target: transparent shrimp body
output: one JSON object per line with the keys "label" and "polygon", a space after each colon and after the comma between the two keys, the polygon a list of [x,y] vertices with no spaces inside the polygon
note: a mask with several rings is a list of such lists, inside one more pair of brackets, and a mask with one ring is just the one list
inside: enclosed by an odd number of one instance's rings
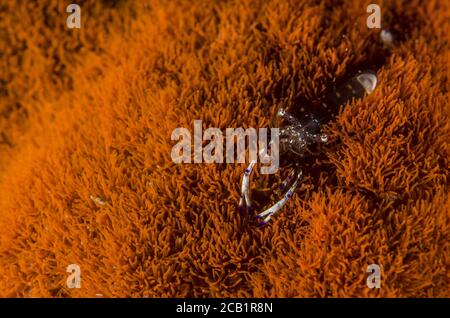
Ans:
{"label": "transparent shrimp body", "polygon": [[[289,154],[300,159],[308,153],[308,149],[313,145],[319,143],[326,143],[328,140],[328,136],[321,132],[321,122],[310,113],[304,125],[298,118],[281,108],[277,111],[278,122],[283,123],[280,128],[279,145],[280,155]],[[366,94],[370,94],[375,88],[377,84],[377,78],[375,73],[369,71],[358,74],[336,89],[329,96],[327,103],[335,109],[353,98],[359,98]],[[287,190],[277,202],[256,216],[259,221],[259,225],[264,225],[277,213],[281,210],[292,196],[301,180],[302,172],[298,164],[297,164],[282,183],[279,190],[282,194],[287,188]],[[252,171],[255,166],[256,162],[252,161],[246,169],[242,180],[241,189],[241,197],[239,205],[240,210],[246,209],[248,212],[252,211],[250,184],[250,179]],[[329,111],[330,107],[325,104],[323,109]],[[275,145],[269,144],[269,148]]]}

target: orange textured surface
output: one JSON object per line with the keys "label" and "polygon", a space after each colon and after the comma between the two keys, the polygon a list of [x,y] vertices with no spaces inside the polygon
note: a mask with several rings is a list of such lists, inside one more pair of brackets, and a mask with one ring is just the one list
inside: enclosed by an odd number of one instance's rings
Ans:
{"label": "orange textured surface", "polygon": [[[0,133],[0,297],[95,297],[97,293],[107,297],[209,297],[412,297],[449,297],[450,269],[449,236],[450,199],[449,190],[449,35],[450,7],[446,1],[380,2],[383,21],[403,36],[378,73],[379,85],[372,95],[347,105],[342,114],[325,129],[332,139],[310,169],[312,177],[307,178],[283,211],[266,228],[256,229],[237,209],[243,164],[172,164],[170,132],[177,127],[192,128],[194,119],[201,119],[205,127],[266,127],[279,106],[294,107],[299,95],[313,102],[332,87],[332,78],[342,78],[374,57],[378,32],[366,29],[366,3],[362,1],[169,1],[113,1],[82,1],[82,30],[65,29],[65,2],[48,0],[38,3],[7,1],[0,6]],[[283,168],[278,175],[259,177],[255,191],[258,211],[269,201],[269,194],[287,172]],[[382,288],[373,290],[366,287],[367,265],[374,263],[382,265]],[[69,289],[66,285],[68,264],[80,264],[82,289]]]}

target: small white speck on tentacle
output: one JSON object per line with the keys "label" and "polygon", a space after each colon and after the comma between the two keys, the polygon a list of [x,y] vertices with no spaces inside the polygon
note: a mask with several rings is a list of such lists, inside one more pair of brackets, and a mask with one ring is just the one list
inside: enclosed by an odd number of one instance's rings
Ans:
{"label": "small white speck on tentacle", "polygon": [[372,73],[367,72],[361,74],[356,77],[357,81],[363,86],[367,94],[369,94],[374,91],[377,85],[377,79],[376,75]]}
{"label": "small white speck on tentacle", "polygon": [[95,197],[91,195],[90,198],[93,202],[97,204],[102,206],[106,205],[106,201],[99,197]]}
{"label": "small white speck on tentacle", "polygon": [[389,30],[385,29],[380,32],[380,37],[382,42],[384,46],[388,48],[392,48],[394,45],[394,38],[393,34]]}

